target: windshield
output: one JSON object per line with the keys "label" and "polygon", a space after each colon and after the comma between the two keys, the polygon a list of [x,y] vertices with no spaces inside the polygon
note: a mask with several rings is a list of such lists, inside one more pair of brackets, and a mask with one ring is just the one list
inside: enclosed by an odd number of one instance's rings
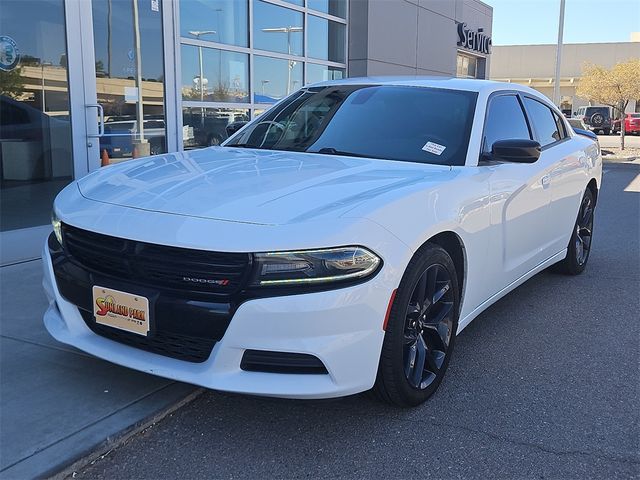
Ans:
{"label": "windshield", "polygon": [[406,86],[337,85],[339,86],[315,87],[301,90],[256,119],[244,130],[230,139],[224,146],[333,154],[446,165],[464,165],[477,96],[475,92]]}

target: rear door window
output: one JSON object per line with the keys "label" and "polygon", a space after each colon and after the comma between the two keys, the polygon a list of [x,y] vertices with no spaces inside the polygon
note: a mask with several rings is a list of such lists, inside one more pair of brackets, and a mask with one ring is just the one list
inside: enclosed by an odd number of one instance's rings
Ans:
{"label": "rear door window", "polygon": [[554,116],[554,112],[548,107],[542,103],[529,97],[525,97],[524,102],[531,121],[533,125],[538,141],[542,147],[547,146],[559,141],[564,137]]}

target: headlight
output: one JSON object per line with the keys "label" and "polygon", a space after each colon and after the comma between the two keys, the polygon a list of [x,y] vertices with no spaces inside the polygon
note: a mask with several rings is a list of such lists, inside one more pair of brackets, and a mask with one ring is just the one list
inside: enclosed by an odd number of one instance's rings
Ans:
{"label": "headlight", "polygon": [[380,257],[363,247],[355,246],[314,250],[262,253],[255,254],[254,257],[257,264],[252,282],[253,286],[321,284],[351,279],[356,280],[366,277],[374,273],[381,262]]}
{"label": "headlight", "polygon": [[51,221],[53,228],[54,233],[61,246],[62,244],[62,237],[61,222],[60,220],[57,216],[54,209],[51,215]]}

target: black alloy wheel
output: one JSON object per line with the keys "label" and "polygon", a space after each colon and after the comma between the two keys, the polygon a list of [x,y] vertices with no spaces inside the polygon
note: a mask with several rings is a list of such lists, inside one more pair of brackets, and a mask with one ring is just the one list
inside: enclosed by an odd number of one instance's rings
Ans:
{"label": "black alloy wheel", "polygon": [[452,280],[446,269],[438,264],[432,264],[422,275],[413,290],[410,301],[406,309],[404,339],[404,370],[407,380],[412,387],[418,389],[425,389],[434,381],[443,365],[452,335],[452,312],[454,303],[453,299]]}
{"label": "black alloy wheel", "polygon": [[582,199],[567,251],[566,257],[561,261],[553,266],[553,270],[562,273],[570,275],[577,275],[583,272],[586,266],[592,247],[592,242],[594,221],[595,199],[594,195],[590,188],[587,188]]}
{"label": "black alloy wheel", "polygon": [[581,204],[580,210],[576,224],[575,237],[575,247],[576,261],[578,265],[585,265],[590,252],[593,226],[593,215],[594,211],[592,203],[592,195],[585,195]]}
{"label": "black alloy wheel", "polygon": [[450,256],[441,246],[427,243],[413,257],[404,273],[391,307],[381,354],[376,382],[373,391],[378,398],[393,405],[405,407],[420,405],[438,389],[452,356],[458,322],[460,296],[456,269]]}

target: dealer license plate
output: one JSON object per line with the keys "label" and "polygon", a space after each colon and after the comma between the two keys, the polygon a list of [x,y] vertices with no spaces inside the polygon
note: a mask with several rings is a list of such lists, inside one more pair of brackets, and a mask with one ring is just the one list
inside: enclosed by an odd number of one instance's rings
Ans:
{"label": "dealer license plate", "polygon": [[147,298],[142,296],[119,291],[99,286],[93,286],[93,313],[97,323],[105,325],[144,336],[148,336],[150,322],[149,313],[149,302]]}

